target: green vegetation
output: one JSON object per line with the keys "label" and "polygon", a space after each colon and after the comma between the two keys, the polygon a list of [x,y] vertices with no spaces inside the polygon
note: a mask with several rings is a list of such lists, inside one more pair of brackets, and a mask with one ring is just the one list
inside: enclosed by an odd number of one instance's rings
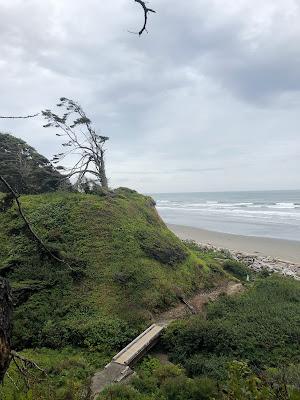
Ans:
{"label": "green vegetation", "polygon": [[156,314],[177,303],[179,295],[189,296],[199,289],[212,287],[227,277],[218,263],[218,274],[209,265],[209,257],[203,254],[203,259],[192,248],[188,247],[169,231],[156,212],[153,200],[128,189],[121,188],[107,194],[89,195],[77,193],[57,193],[23,196],[21,200],[24,210],[34,229],[52,251],[67,262],[61,263],[55,261],[33,241],[15,207],[8,207],[0,213],[0,274],[8,278],[12,285],[15,308],[13,342],[14,347],[46,369],[47,377],[39,371],[30,370],[28,378],[31,390],[27,390],[13,363],[8,373],[19,389],[7,377],[0,399],[83,399],[89,378],[96,369],[102,368],[112,355],[125,345],[152,321]]}
{"label": "green vegetation", "polygon": [[223,264],[223,269],[229,273],[230,274],[234,276],[238,279],[242,281],[247,281],[247,276],[251,277],[250,276],[254,273],[251,271],[245,266],[241,263],[237,261],[233,260],[226,260]]}
{"label": "green vegetation", "polygon": [[249,361],[249,365],[261,370],[268,367],[277,367],[284,364],[300,364],[300,349],[299,345],[300,335],[300,283],[291,279],[274,276],[259,281],[255,285],[241,296],[225,297],[208,306],[206,320],[202,317],[195,317],[188,320],[174,323],[168,330],[165,336],[165,342],[168,348],[172,360],[182,364],[191,375],[195,376],[203,374],[218,379],[225,378],[228,361],[236,359]]}
{"label": "green vegetation", "polygon": [[[137,335],[163,311],[178,303],[178,297],[187,297],[202,289],[210,289],[228,279],[245,282],[251,273],[245,266],[232,260],[226,252],[217,253],[203,249],[191,242],[183,243],[169,231],[156,212],[152,199],[125,188],[121,188],[112,192],[91,194],[61,192],[22,196],[21,200],[24,210],[34,229],[52,251],[66,262],[55,261],[33,241],[16,208],[10,205],[0,211],[0,275],[8,278],[12,285],[15,308],[14,319],[13,346],[42,366],[45,372],[29,369],[24,380],[12,363],[0,396],[0,400],[80,400],[86,398],[89,379],[94,371],[103,367],[110,357]],[[127,386],[112,386],[98,399],[129,400],[251,400],[299,400],[300,374],[300,312],[300,282],[275,276],[260,277],[248,285],[248,291],[236,297],[223,297],[207,306],[205,316],[192,317],[173,323],[164,335],[164,345],[172,364],[163,365],[155,359],[149,357],[137,367],[138,376]]]}
{"label": "green vegetation", "polygon": [[76,193],[61,193],[26,196],[21,198],[24,210],[37,233],[55,253],[66,260],[68,264],[55,262],[32,241],[16,209],[11,208],[0,214],[0,223],[2,227],[0,234],[0,273],[10,279],[14,292],[14,300],[16,304],[13,343],[18,349],[36,347],[62,348],[69,345],[107,352],[118,350],[150,322],[155,314],[178,302],[177,295],[181,293],[187,296],[206,285],[212,285],[219,279],[202,263],[201,259],[180,242],[178,238],[169,231],[156,212],[151,199],[126,189],[121,189],[104,196],[88,195]]}
{"label": "green vegetation", "polygon": [[109,358],[100,353],[91,353],[77,349],[67,348],[59,351],[42,348],[44,349],[24,350],[21,355],[33,360],[45,370],[43,372],[33,368],[29,368],[23,378],[12,362],[9,372],[9,377],[5,378],[4,385],[0,387],[0,400],[78,400],[85,399],[88,391],[88,385],[90,377],[96,369],[103,368]]}
{"label": "green vegetation", "polygon": [[[258,279],[248,291],[241,295],[229,298],[223,297],[208,306],[206,317],[191,317],[183,321],[175,322],[169,327],[164,337],[164,341],[170,360],[176,363],[163,365],[157,358],[148,358],[137,367],[138,377],[134,378],[130,385],[124,388],[117,385],[107,389],[98,400],[110,399],[115,400],[199,400],[203,399],[218,400],[300,400],[300,322],[299,318],[300,290],[300,283],[291,279],[275,276],[263,279]],[[235,265],[239,272],[239,266]]]}
{"label": "green vegetation", "polygon": [[154,358],[148,358],[137,368],[138,376],[132,379],[131,384],[126,386],[114,385],[108,388],[99,396],[97,400],[206,400],[300,400],[300,392],[292,388],[287,381],[274,376],[271,371],[267,371],[263,376],[259,376],[252,371],[245,362],[235,361],[229,363],[225,381],[218,382],[204,376],[191,378],[187,376],[185,371],[180,367],[171,363],[164,365]]}
{"label": "green vegetation", "polygon": [[152,400],[156,399],[163,400],[208,400],[218,393],[214,382],[206,378],[191,379],[187,377],[183,369],[173,364],[163,365],[156,359],[152,358],[145,359],[137,370],[139,376],[134,378],[131,385],[126,387],[115,385],[105,390],[103,394],[99,396],[98,400],[106,400],[107,398],[115,400]]}
{"label": "green vegetation", "polygon": [[[62,176],[57,172],[48,160],[25,142],[11,135],[0,133],[0,170],[3,177],[7,180],[14,190],[20,193],[39,193],[55,191],[61,186],[61,180]],[[0,184],[0,191],[5,192],[8,190],[4,185]]]}

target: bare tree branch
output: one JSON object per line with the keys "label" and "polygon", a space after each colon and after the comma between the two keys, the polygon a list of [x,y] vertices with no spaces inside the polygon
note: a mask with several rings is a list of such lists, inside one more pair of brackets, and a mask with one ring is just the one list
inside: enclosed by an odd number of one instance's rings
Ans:
{"label": "bare tree branch", "polygon": [[17,359],[21,361],[22,361],[23,365],[26,367],[38,369],[38,370],[46,375],[47,375],[45,371],[45,370],[38,366],[34,361],[27,358],[17,353],[16,351],[12,350],[11,353],[12,358]]}
{"label": "bare tree branch", "polygon": [[[25,357],[12,350],[10,354],[11,356],[11,361],[13,361],[15,365],[27,388],[28,389],[30,388],[31,384],[30,380],[32,376],[30,372],[30,369],[35,369],[43,373],[46,378],[48,377],[48,376],[45,370],[43,369],[36,363],[32,360]],[[12,381],[16,387],[18,387],[17,386],[14,381]],[[8,377],[12,380],[9,376]]]}
{"label": "bare tree branch", "polygon": [[13,379],[7,371],[6,375],[8,378],[12,383],[19,392],[20,390],[19,388]]}
{"label": "bare tree branch", "polygon": [[148,14],[149,12],[154,13],[156,13],[156,11],[147,7],[146,4],[146,2],[142,0],[133,0],[138,3],[142,6],[144,14],[144,24],[142,28],[139,32],[129,32],[131,33],[135,33],[141,36],[145,30],[147,33],[147,28]]}
{"label": "bare tree branch", "polygon": [[37,117],[40,113],[36,113],[38,114],[23,116],[0,116],[0,119],[26,119],[33,118]]}
{"label": "bare tree branch", "polygon": [[19,213],[21,217],[25,223],[26,226],[30,232],[34,240],[45,250],[47,254],[55,260],[61,263],[65,264],[70,268],[72,269],[66,261],[57,257],[39,237],[35,232],[32,227],[24,213],[19,199],[19,194],[14,191],[14,190],[4,177],[0,175],[0,180],[6,187],[9,191],[13,197],[17,205]]}

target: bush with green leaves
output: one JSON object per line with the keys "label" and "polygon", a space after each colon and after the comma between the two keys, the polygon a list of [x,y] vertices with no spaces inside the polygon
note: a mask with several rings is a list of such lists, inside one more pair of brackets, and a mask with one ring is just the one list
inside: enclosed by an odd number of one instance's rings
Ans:
{"label": "bush with green leaves", "polygon": [[23,356],[36,362],[43,371],[28,366],[24,377],[12,362],[9,369],[9,376],[5,377],[4,384],[0,388],[0,400],[82,400],[86,399],[90,377],[96,369],[103,368],[108,361],[106,356],[98,352],[90,353],[69,347],[62,350],[36,349],[22,352]]}
{"label": "bush with green leaves", "polygon": [[130,386],[124,386],[114,385],[107,389],[99,396],[99,400],[104,400],[108,398],[114,400],[171,400],[208,400],[213,398],[217,393],[216,385],[212,380],[205,378],[201,378],[191,379],[187,377],[183,369],[173,364],[162,365],[156,358],[147,357],[137,369],[138,376],[133,379]]}
{"label": "bush with green leaves", "polygon": [[[284,364],[300,364],[300,283],[292,279],[275,276],[256,282],[250,290],[239,296],[222,298],[208,306],[206,319],[200,316],[193,317],[188,320],[173,323],[168,329],[164,337],[164,342],[173,361],[180,363],[193,375],[205,374],[217,378],[226,378],[224,372],[227,367],[228,361],[236,359],[249,361],[249,365],[259,369],[270,367],[278,367]],[[219,365],[215,369],[213,365]]]}
{"label": "bush with green leaves", "polygon": [[290,387],[284,382],[280,380],[269,381],[264,375],[260,376],[254,374],[252,370],[248,366],[246,362],[234,361],[229,365],[228,372],[228,379],[222,390],[221,395],[222,400],[300,400],[300,391]]}
{"label": "bush with green leaves", "polygon": [[246,281],[247,280],[247,276],[251,276],[253,272],[243,264],[235,260],[226,260],[222,265],[224,270],[237,278],[242,281]]}
{"label": "bush with green leaves", "polygon": [[288,384],[286,380],[270,374],[270,372],[261,374],[254,373],[246,362],[234,360],[227,364],[226,377],[223,382],[205,377],[189,378],[181,367],[173,364],[162,365],[158,359],[147,357],[137,369],[138,377],[133,378],[129,386],[112,385],[100,395],[98,400],[118,400],[122,399],[131,400],[299,400],[300,396],[300,391],[296,388]]}

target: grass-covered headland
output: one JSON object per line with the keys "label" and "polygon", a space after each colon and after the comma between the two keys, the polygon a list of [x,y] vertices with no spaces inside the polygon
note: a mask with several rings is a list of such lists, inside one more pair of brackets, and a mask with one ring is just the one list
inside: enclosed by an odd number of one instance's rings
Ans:
{"label": "grass-covered headland", "polygon": [[[21,200],[24,211],[37,234],[64,263],[56,261],[34,242],[15,207],[3,207],[0,217],[0,274],[8,278],[13,289],[14,313],[13,346],[18,350],[43,348],[39,351],[29,350],[32,358],[45,360],[49,351],[48,367],[57,370],[56,361],[61,362],[61,349],[77,349],[82,357],[78,369],[83,364],[85,372],[104,364],[110,355],[117,351],[143,330],[162,311],[177,303],[179,296],[188,296],[202,288],[215,286],[226,275],[215,262],[211,268],[209,262],[184,245],[174,234],[169,231],[158,215],[152,199],[127,189],[119,189],[111,193],[101,196],[76,193],[57,193],[22,196]],[[67,351],[64,350],[66,370],[73,370],[74,350],[68,363]],[[55,393],[56,398],[64,398],[62,394]],[[6,380],[6,385],[13,387],[13,383]],[[64,377],[60,376],[59,380],[65,385]],[[97,352],[99,357],[90,357]],[[87,367],[91,362],[94,366]]]}
{"label": "grass-covered headland", "polygon": [[[138,376],[127,386],[113,386],[100,396],[100,400],[214,400],[300,400],[300,283],[294,280],[273,276],[253,276],[246,267],[230,259],[228,254],[205,251],[192,243],[183,243],[168,229],[156,212],[153,199],[128,189],[121,188],[105,194],[56,193],[21,196],[22,206],[35,231],[51,251],[64,262],[56,261],[32,239],[16,208],[2,205],[0,215],[0,274],[9,280],[13,289],[14,313],[13,347],[42,367],[44,372],[29,368],[23,378],[12,363],[4,384],[0,389],[0,400],[82,400],[87,398],[89,381],[94,371],[103,367],[113,355],[151,323],[164,311],[176,305],[182,297],[188,298],[201,290],[212,289],[229,279],[243,282],[247,288],[245,292],[232,298],[224,297],[206,307],[205,316],[194,316],[171,324],[165,333],[161,346],[169,360],[166,364],[153,357],[144,359],[136,368]],[[247,283],[247,275],[251,275],[251,282]]]}

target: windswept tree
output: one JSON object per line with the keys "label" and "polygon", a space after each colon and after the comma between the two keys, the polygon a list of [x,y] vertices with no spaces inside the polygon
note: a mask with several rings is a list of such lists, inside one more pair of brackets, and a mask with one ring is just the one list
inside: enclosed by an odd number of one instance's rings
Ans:
{"label": "windswept tree", "polygon": [[93,182],[104,189],[108,189],[108,182],[105,169],[105,143],[110,138],[98,134],[93,127],[91,121],[87,116],[80,105],[74,101],[63,96],[57,106],[63,109],[63,113],[59,115],[50,110],[41,111],[47,122],[44,128],[54,127],[59,129],[61,133],[56,133],[57,136],[64,137],[65,141],[61,144],[66,150],[53,156],[52,162],[57,165],[63,161],[68,162],[67,159],[72,160],[76,157],[76,161],[72,163],[72,167],[64,166],[57,166],[57,169],[65,171],[65,177],[69,179],[76,175],[77,181],[77,186],[86,181],[89,177],[93,177]]}

